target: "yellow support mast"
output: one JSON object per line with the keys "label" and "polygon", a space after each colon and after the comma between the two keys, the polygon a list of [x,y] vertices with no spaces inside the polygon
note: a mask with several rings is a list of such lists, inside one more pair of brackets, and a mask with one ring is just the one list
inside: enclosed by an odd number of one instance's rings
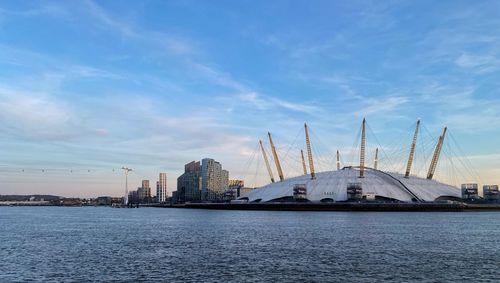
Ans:
{"label": "yellow support mast", "polygon": [[284,179],[284,177],[280,162],[278,157],[277,152],[272,139],[271,134],[272,133],[268,132],[268,135],[272,151],[273,156],[277,169],[280,180],[281,181],[285,180]]}
{"label": "yellow support mast", "polygon": [[377,170],[378,162],[378,153],[379,151],[377,147],[375,153],[374,165],[374,169]]}
{"label": "yellow support mast", "polygon": [[429,179],[429,180],[433,178],[439,159],[443,144],[445,136],[447,129],[447,127],[445,127],[441,136],[440,136],[434,152],[434,153],[429,170],[427,175],[427,179]]}
{"label": "yellow support mast", "polygon": [[417,139],[419,131],[420,124],[420,120],[417,120],[416,128],[414,134],[412,142],[409,156],[408,160],[405,174],[405,178],[409,178],[413,161],[414,157],[415,150],[416,146]]}
{"label": "yellow support mast", "polygon": [[307,175],[307,171],[304,155],[303,150],[301,150],[301,156],[302,164],[304,175]]}
{"label": "yellow support mast", "polygon": [[263,156],[266,166],[268,173],[270,177],[272,183],[274,183],[275,182],[273,174],[268,160],[267,155],[264,148],[263,144],[261,140],[259,140],[259,142],[262,152]]}
{"label": "yellow support mast", "polygon": [[309,163],[311,175],[311,179],[315,179],[315,173],[313,160],[311,144],[310,143],[309,133],[308,128],[306,122],[304,125],[306,141],[307,150]]}
{"label": "yellow support mast", "polygon": [[364,117],[362,124],[361,146],[360,153],[360,164],[359,169],[360,167],[360,173],[359,177],[362,178],[364,178],[365,160],[365,151],[366,135],[365,131],[366,125],[366,121]]}
{"label": "yellow support mast", "polygon": [[340,164],[341,166],[340,161],[340,157],[339,150],[337,150],[336,153],[336,162],[337,170],[340,170]]}

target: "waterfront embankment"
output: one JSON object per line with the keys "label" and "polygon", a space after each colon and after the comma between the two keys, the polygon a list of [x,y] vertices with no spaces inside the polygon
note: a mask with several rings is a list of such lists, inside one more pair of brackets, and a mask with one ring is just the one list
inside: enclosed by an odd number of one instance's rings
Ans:
{"label": "waterfront embankment", "polygon": [[155,207],[183,208],[196,209],[238,210],[257,210],[280,211],[397,211],[402,212],[406,211],[411,212],[437,212],[441,211],[445,212],[456,211],[500,211],[500,204],[477,204],[455,203],[324,203],[260,203],[240,203],[236,204],[224,203],[187,203],[189,204],[167,205],[155,205]]}

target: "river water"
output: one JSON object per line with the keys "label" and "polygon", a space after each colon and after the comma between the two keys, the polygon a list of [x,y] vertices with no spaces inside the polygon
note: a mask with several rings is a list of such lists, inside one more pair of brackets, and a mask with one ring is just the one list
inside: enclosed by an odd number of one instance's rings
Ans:
{"label": "river water", "polygon": [[0,207],[0,282],[85,282],[89,281],[112,282],[162,281],[217,282],[369,282],[380,281],[409,282],[500,282],[500,212],[423,213],[375,212],[308,212],[230,211],[151,208],[119,209],[103,207]]}

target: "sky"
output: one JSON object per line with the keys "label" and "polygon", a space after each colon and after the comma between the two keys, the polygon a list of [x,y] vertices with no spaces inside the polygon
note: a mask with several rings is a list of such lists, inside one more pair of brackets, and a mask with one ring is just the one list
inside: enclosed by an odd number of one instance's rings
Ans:
{"label": "sky", "polygon": [[356,165],[361,120],[366,117],[369,130],[367,136],[367,160],[373,160],[374,147],[381,147],[380,168],[402,172],[417,118],[422,120],[414,175],[425,175],[433,148],[444,126],[449,130],[436,179],[455,185],[465,182],[500,184],[500,79],[500,1],[168,1],[0,1],[0,194],[21,194],[44,193],[66,196],[93,197],[100,195],[122,196],[124,191],[124,175],[120,168],[125,165],[135,170],[129,176],[130,189],[139,186],[142,179],[150,179],[153,185],[161,172],[167,172],[169,193],[173,191],[186,163],[208,157],[218,160],[234,179],[244,179],[248,186],[262,185],[269,181],[258,146],[259,138],[268,146],[266,134],[271,131],[284,165],[286,177],[300,174],[299,153],[304,147],[303,123],[308,122],[318,170],[335,169],[334,152],[339,148],[344,165]]}

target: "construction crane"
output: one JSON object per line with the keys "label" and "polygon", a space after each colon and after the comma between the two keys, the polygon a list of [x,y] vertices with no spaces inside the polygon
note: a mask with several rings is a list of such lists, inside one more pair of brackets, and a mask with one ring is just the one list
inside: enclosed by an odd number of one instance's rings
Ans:
{"label": "construction crane", "polygon": [[307,171],[304,155],[303,150],[301,150],[301,156],[302,164],[304,175],[307,175]]}
{"label": "construction crane", "polygon": [[378,148],[376,148],[375,154],[374,165],[374,169],[377,170],[378,162]]}
{"label": "construction crane", "polygon": [[442,135],[439,137],[438,142],[435,149],[434,153],[429,170],[427,175],[427,179],[431,180],[433,177],[438,163],[444,140],[447,129],[447,127],[444,127]]}
{"label": "construction crane", "polygon": [[337,150],[336,153],[336,162],[337,170],[340,170],[340,164],[341,166],[340,161],[340,157],[339,150]]}
{"label": "construction crane", "polygon": [[268,173],[270,177],[272,183],[274,183],[275,182],[273,174],[268,160],[266,152],[263,146],[263,144],[261,140],[259,140],[259,142],[262,152],[263,156],[266,166]]}
{"label": "construction crane", "polygon": [[365,160],[365,151],[366,135],[365,131],[366,125],[366,121],[364,117],[362,124],[361,144],[360,155],[360,172],[359,176],[360,178],[364,178]]}
{"label": "construction crane", "polygon": [[417,139],[419,131],[420,124],[420,120],[417,120],[416,128],[414,134],[410,150],[410,152],[408,160],[405,174],[405,178],[409,178],[413,161],[414,157],[415,150],[416,146]]}
{"label": "construction crane", "polygon": [[127,205],[128,203],[128,173],[132,171],[134,171],[133,170],[127,167],[123,167],[120,169],[124,170],[125,174],[125,192],[124,201],[124,205]]}
{"label": "construction crane", "polygon": [[270,132],[268,132],[268,135],[272,151],[273,156],[277,169],[280,180],[281,181],[285,180],[284,179],[284,176],[279,159],[277,153],[276,149],[273,142],[272,137]]}
{"label": "construction crane", "polygon": [[313,160],[311,144],[310,143],[309,133],[308,128],[306,122],[304,125],[306,141],[307,150],[309,163],[311,175],[311,179],[315,179],[315,173]]}

